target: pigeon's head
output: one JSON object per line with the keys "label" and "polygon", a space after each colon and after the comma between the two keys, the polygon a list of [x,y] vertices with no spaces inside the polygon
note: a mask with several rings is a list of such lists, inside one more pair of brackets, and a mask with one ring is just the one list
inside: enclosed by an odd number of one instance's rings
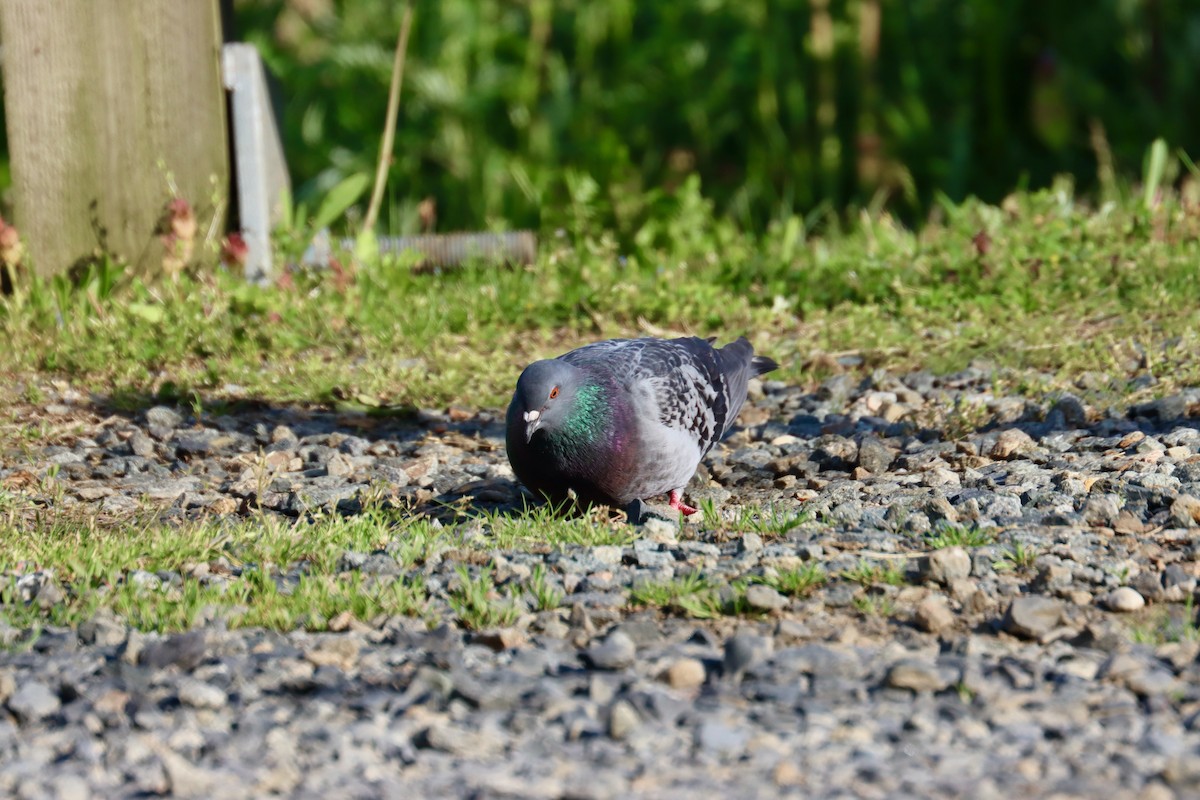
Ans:
{"label": "pigeon's head", "polygon": [[514,411],[520,414],[525,424],[525,434],[527,443],[539,429],[556,430],[568,423],[575,404],[576,395],[581,383],[581,373],[579,369],[561,360],[552,359],[534,362],[525,369],[519,378],[513,400]]}

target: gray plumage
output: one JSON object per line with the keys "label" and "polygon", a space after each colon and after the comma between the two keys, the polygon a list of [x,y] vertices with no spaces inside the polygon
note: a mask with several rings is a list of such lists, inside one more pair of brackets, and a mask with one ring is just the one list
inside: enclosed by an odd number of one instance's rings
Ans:
{"label": "gray plumage", "polygon": [[772,359],[756,355],[745,337],[718,349],[702,338],[610,340],[581,347],[556,358],[530,364],[520,376],[506,420],[507,452],[516,475],[527,487],[558,503],[572,492],[583,502],[625,506],[631,502],[670,493],[672,507],[691,513],[678,497],[702,459],[733,424],[745,400],[749,378],[778,368]]}

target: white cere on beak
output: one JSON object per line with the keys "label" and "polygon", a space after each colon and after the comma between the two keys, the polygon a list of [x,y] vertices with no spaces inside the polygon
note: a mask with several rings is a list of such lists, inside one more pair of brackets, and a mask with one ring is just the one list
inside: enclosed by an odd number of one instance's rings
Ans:
{"label": "white cere on beak", "polygon": [[531,422],[537,420],[540,416],[540,410],[531,410],[523,413],[523,417],[526,422]]}

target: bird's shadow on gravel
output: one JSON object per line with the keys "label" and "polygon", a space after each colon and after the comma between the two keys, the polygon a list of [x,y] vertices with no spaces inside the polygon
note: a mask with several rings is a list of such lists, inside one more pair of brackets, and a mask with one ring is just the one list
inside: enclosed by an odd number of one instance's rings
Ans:
{"label": "bird's shadow on gravel", "polygon": [[[504,427],[501,413],[454,408],[444,411],[404,407],[365,408],[360,406],[332,407],[326,404],[284,404],[253,398],[195,404],[162,396],[128,394],[115,397],[92,396],[92,411],[104,417],[119,417],[160,441],[179,442],[177,461],[171,471],[187,471],[189,461],[232,455],[205,451],[206,438],[214,432],[244,436],[241,452],[268,454],[277,450],[296,450],[314,461],[304,466],[320,470],[319,459],[329,451],[305,449],[301,442],[323,441],[323,446],[349,455],[376,454],[378,463],[402,470],[405,464],[418,464],[424,456],[445,456],[445,447],[489,461],[504,460]],[[440,480],[425,488],[411,483],[383,505],[438,519],[444,523],[485,515],[520,515],[537,502],[510,477],[466,476],[448,486]],[[342,500],[335,507],[342,514],[361,513],[362,505],[356,500]],[[376,471],[376,479],[387,482],[387,472]]]}

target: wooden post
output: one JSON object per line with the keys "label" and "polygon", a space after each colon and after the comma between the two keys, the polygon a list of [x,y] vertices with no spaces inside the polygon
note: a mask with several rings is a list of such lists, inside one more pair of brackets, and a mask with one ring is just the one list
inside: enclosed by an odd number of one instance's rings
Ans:
{"label": "wooden post", "polygon": [[0,41],[4,49],[4,94],[14,192],[15,222],[27,245],[29,257],[40,275],[58,274],[103,249],[126,259],[143,274],[162,268],[163,246],[155,230],[167,201],[175,195],[189,202],[198,219],[198,240],[206,236],[215,217],[220,233],[229,194],[229,163],[224,92],[220,72],[221,31],[217,0],[3,0],[0,4]]}

